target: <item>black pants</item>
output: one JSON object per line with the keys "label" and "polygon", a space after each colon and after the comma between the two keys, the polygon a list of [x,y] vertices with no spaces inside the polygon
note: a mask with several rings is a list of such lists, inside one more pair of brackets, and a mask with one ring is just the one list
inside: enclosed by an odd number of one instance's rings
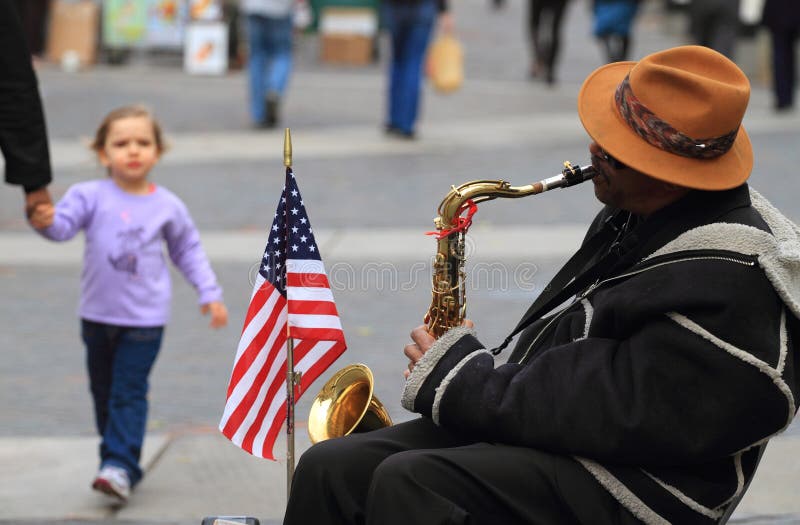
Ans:
{"label": "black pants", "polygon": [[691,2],[689,6],[690,32],[696,44],[712,48],[733,60],[739,28],[739,0],[704,0]]}
{"label": "black pants", "polygon": [[775,105],[777,109],[791,108],[794,103],[794,95],[796,79],[796,73],[795,69],[796,59],[795,46],[800,33],[800,27],[771,27],[773,62],[773,69],[775,101]]}
{"label": "black pants", "polygon": [[556,62],[560,48],[560,42],[561,24],[567,0],[529,0],[528,31],[533,50],[534,61],[544,68],[544,73],[548,80],[553,80]]}
{"label": "black pants", "polygon": [[426,417],[364,434],[358,434],[319,443],[303,454],[297,465],[283,525],[365,524],[377,525],[480,524],[547,524],[633,524],[639,522],[601,487],[581,465],[571,458],[544,453],[533,449],[485,443],[471,443],[435,425]]}

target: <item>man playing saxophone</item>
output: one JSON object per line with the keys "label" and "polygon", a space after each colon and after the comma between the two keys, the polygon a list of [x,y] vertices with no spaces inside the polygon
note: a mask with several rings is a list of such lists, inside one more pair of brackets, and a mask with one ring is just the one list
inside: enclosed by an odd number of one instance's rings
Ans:
{"label": "man playing saxophone", "polygon": [[732,61],[706,47],[684,46],[655,53],[638,61],[606,64],[588,76],[579,94],[578,113],[589,135],[595,196],[605,206],[590,227],[584,243],[532,305],[511,335],[519,335],[507,363],[498,366],[469,323],[451,329],[435,340],[427,326],[414,329],[404,352],[409,359],[402,405],[423,417],[390,427],[321,442],[302,455],[293,479],[284,524],[417,524],[723,524],[752,478],[767,441],[790,425],[797,409],[800,375],[800,230],[746,183],[753,165],[752,146],[742,124],[749,97],[748,79]]}

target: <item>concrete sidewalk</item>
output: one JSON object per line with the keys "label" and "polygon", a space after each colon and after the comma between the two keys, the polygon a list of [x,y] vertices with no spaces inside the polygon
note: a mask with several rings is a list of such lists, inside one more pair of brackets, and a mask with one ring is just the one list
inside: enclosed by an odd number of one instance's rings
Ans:
{"label": "concrete sidewalk", "polygon": [[[61,523],[67,520],[79,522],[166,523],[180,525],[199,525],[203,517],[212,515],[255,516],[264,524],[279,523],[282,517],[286,496],[285,435],[281,436],[274,451],[279,460],[274,462],[253,457],[237,448],[213,428],[195,428],[171,435],[150,434],[145,443],[146,476],[125,506],[116,505],[107,498],[90,490],[97,439],[93,437],[61,438],[40,437],[0,439],[0,463],[5,474],[0,477],[0,524]],[[800,500],[797,496],[796,480],[800,477],[800,435],[773,438],[763,457],[758,474],[734,515],[732,523],[751,524],[800,524]],[[309,445],[302,414],[297,415],[296,452],[297,458]]]}

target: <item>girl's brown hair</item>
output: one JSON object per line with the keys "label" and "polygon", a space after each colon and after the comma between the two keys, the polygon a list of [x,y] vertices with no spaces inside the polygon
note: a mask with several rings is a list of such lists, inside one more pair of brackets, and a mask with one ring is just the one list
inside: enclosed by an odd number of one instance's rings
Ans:
{"label": "girl's brown hair", "polygon": [[144,106],[140,105],[129,105],[115,109],[106,115],[96,132],[90,148],[97,153],[103,150],[106,142],[111,125],[118,120],[134,117],[146,117],[151,121],[157,149],[159,154],[164,153],[167,148],[160,125],[155,118],[150,110]]}

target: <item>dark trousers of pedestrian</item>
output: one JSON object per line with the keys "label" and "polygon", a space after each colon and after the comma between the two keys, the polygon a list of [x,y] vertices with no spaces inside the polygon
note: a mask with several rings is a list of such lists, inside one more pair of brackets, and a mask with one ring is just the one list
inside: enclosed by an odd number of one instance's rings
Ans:
{"label": "dark trousers of pedestrian", "polygon": [[101,437],[100,452],[100,467],[111,465],[125,469],[133,486],[143,477],[139,462],[146,426],[148,405],[147,396],[150,372],[160,349],[164,327],[124,327],[95,322],[83,319],[82,324],[82,337],[87,350],[87,365],[90,382],[90,390],[93,398],[97,430]]}
{"label": "dark trousers of pedestrian", "polygon": [[422,418],[363,434],[357,434],[318,443],[302,455],[295,471],[283,525],[366,524],[370,525],[445,524],[495,525],[534,524],[633,524],[639,522],[597,483],[591,474],[574,459],[527,448],[470,441],[437,426],[429,418]]}
{"label": "dark trousers of pedestrian", "polygon": [[292,21],[290,16],[276,18],[257,15],[248,15],[246,19],[249,51],[248,62],[249,96],[250,102],[249,106],[251,119],[255,125],[271,127],[278,123],[278,103],[283,99],[292,69]]}
{"label": "dark trousers of pedestrian", "polygon": [[594,23],[593,32],[600,40],[607,57],[607,62],[609,63],[627,60],[631,45],[631,28],[638,9],[638,3],[634,0],[594,0]]}
{"label": "dark trousers of pedestrian", "polygon": [[391,58],[389,68],[388,118],[387,127],[401,132],[407,135],[413,135],[420,105],[424,59],[437,15],[437,8],[435,0],[421,0],[416,3],[408,3],[384,2],[384,20],[391,37]]}
{"label": "dark trousers of pedestrian", "polygon": [[733,59],[740,25],[739,18],[739,0],[704,0],[702,1],[693,1],[689,5],[690,33],[697,44],[711,48]]}
{"label": "dark trousers of pedestrian", "polygon": [[566,6],[567,0],[530,0],[529,4],[528,31],[534,58],[534,62],[531,72],[532,76],[544,75],[545,79],[548,83],[553,83],[555,79],[555,66],[560,50],[561,25]]}
{"label": "dark trousers of pedestrian", "polygon": [[775,104],[776,109],[782,110],[793,107],[794,94],[796,82],[796,56],[795,47],[800,31],[799,27],[775,27],[770,29],[772,41],[773,69]]}

